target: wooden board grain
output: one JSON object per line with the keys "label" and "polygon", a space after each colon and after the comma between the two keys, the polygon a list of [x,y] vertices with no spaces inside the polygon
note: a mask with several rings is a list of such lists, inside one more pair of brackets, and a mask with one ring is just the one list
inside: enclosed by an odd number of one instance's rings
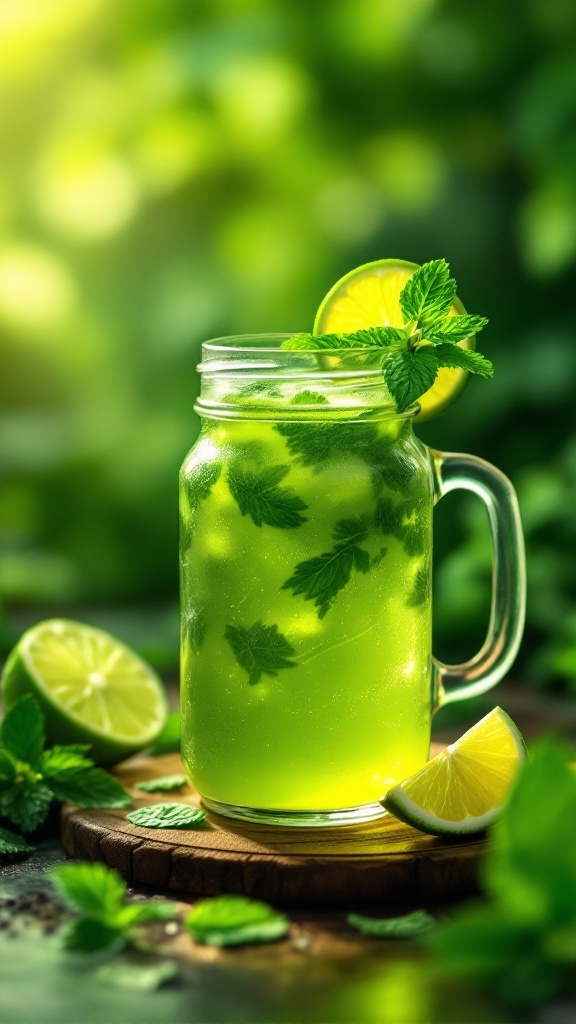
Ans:
{"label": "wooden board grain", "polygon": [[[236,821],[208,812],[207,827],[200,830],[151,830],[129,824],[122,810],[90,810],[65,806],[62,815],[62,842],[69,855],[82,859],[99,860],[119,870],[128,882],[201,895],[243,893],[261,899],[304,904],[324,904],[377,903],[381,905],[415,904],[458,897],[475,891],[477,864],[486,844],[483,836],[455,840],[425,836],[388,815],[374,822],[321,829],[274,827]],[[177,754],[129,762],[116,773],[133,796],[136,807],[163,801],[182,800],[196,806],[201,802],[198,794],[188,785],[177,794],[146,794],[134,788],[135,782],[183,771]]]}

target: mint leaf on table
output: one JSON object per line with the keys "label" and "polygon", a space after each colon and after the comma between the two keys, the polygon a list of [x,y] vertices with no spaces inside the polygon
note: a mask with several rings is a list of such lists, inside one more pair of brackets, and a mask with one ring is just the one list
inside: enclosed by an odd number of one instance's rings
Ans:
{"label": "mint leaf on table", "polygon": [[238,664],[248,673],[248,681],[250,685],[256,685],[264,674],[275,678],[281,669],[296,667],[294,662],[289,658],[296,653],[293,647],[278,629],[278,625],[266,626],[260,619],[249,628],[231,625],[226,626],[224,635],[231,647]]}
{"label": "mint leaf on table", "polygon": [[352,913],[347,916],[347,923],[365,935],[381,938],[404,939],[417,937],[429,931],[436,926],[436,921],[430,914],[423,910],[418,910],[406,915],[394,918],[378,919]]}
{"label": "mint leaf on table", "polygon": [[38,703],[32,695],[26,695],[15,702],[6,712],[0,728],[0,747],[14,760],[34,766],[42,752],[45,740],[44,719]]}
{"label": "mint leaf on table", "polygon": [[30,845],[20,836],[5,828],[0,828],[0,861],[14,858],[34,852],[36,848]]}
{"label": "mint leaf on table", "polygon": [[313,600],[320,619],[325,616],[337,594],[345,587],[350,580],[353,569],[364,574],[370,569],[370,554],[359,545],[368,538],[368,531],[365,521],[359,517],[340,520],[336,523],[333,532],[334,545],[332,549],[297,564],[293,574],[281,587],[293,591],[294,596],[303,595],[305,600]]}
{"label": "mint leaf on table", "polygon": [[96,766],[92,760],[86,757],[83,751],[90,748],[79,746],[56,746],[43,754],[40,760],[40,770],[55,799],[64,802],[76,803],[84,807],[95,808],[122,808],[130,805],[131,799],[116,778],[101,768]]}
{"label": "mint leaf on table", "polygon": [[52,876],[56,887],[71,908],[81,915],[65,930],[65,945],[71,949],[89,952],[99,949],[119,949],[137,939],[136,926],[153,920],[171,920],[177,915],[174,903],[152,901],[130,904],[126,899],[126,884],[118,873],[99,862],[90,863],[76,862],[60,865],[53,871]]}
{"label": "mint leaf on table", "polygon": [[176,753],[180,751],[181,724],[181,716],[179,711],[169,713],[168,718],[161,732],[150,749],[150,753],[154,756],[164,755],[170,753]]}
{"label": "mint leaf on table", "polygon": [[23,778],[11,786],[0,790],[0,817],[7,818],[24,832],[33,832],[45,819],[53,799],[52,791],[40,781],[36,781],[32,778]]}
{"label": "mint leaf on table", "polygon": [[492,376],[492,363],[471,349],[458,349],[458,343],[466,341],[488,324],[486,317],[452,313],[456,291],[456,281],[451,277],[448,263],[442,259],[425,263],[412,274],[400,292],[399,305],[405,322],[403,327],[377,326],[353,332],[320,335],[300,334],[283,342],[282,349],[341,352],[342,363],[355,354],[363,359],[371,353],[382,353],[379,361],[386,384],[399,412],[404,412],[431,388],[441,367],[460,369],[485,377]]}
{"label": "mint leaf on table", "polygon": [[72,862],[59,865],[53,873],[53,879],[58,890],[72,909],[90,916],[113,916],[123,903],[127,889],[126,883],[116,871],[99,862],[88,863],[84,862]]}
{"label": "mint leaf on table", "polygon": [[290,928],[288,919],[267,904],[241,896],[230,895],[205,899],[196,904],[186,917],[186,927],[196,942],[219,947],[275,941],[285,936]]}
{"label": "mint leaf on table", "polygon": [[176,979],[179,974],[178,968],[175,962],[167,960],[148,964],[139,964],[116,961],[102,965],[95,971],[94,976],[97,981],[103,985],[130,991],[151,992]]}
{"label": "mint leaf on table", "polygon": [[412,404],[432,386],[436,378],[439,366],[434,350],[430,345],[414,350],[398,350],[390,353],[383,366],[383,374],[388,389],[397,406],[398,411],[402,412],[409,408]]}
{"label": "mint leaf on table", "polygon": [[309,507],[295,494],[292,488],[278,486],[291,469],[288,465],[273,466],[255,470],[241,467],[233,462],[228,470],[228,484],[230,491],[240,510],[242,516],[249,515],[256,526],[261,527],[264,523],[271,526],[286,529],[300,526],[307,518],[300,513]]}
{"label": "mint leaf on table", "polygon": [[189,782],[187,778],[184,774],[172,774],[164,777],[146,780],[135,784],[135,788],[148,793],[177,791]]}
{"label": "mint leaf on table", "polygon": [[25,832],[33,832],[45,819],[53,800],[67,800],[86,807],[125,807],[132,801],[116,779],[86,756],[87,746],[79,745],[60,746],[44,751],[44,717],[35,698],[28,695],[16,701],[8,710],[0,728],[0,816],[7,818]]}
{"label": "mint leaf on table", "polygon": [[126,818],[135,826],[156,829],[184,829],[200,827],[207,816],[203,810],[184,803],[160,803],[141,807],[127,814]]}

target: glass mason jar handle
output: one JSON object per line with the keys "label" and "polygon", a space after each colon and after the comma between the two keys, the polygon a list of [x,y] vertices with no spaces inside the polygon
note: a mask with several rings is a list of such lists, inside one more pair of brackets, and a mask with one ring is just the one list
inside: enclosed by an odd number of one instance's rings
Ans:
{"label": "glass mason jar handle", "polygon": [[488,462],[474,456],[432,451],[439,498],[456,489],[470,490],[481,498],[487,508],[493,547],[493,585],[490,618],[486,639],[480,651],[469,661],[455,665],[446,665],[433,658],[433,705],[435,709],[446,703],[481,694],[496,685],[509,669],[517,654],[524,627],[526,596],[526,577],[523,535],[515,490],[506,476]]}

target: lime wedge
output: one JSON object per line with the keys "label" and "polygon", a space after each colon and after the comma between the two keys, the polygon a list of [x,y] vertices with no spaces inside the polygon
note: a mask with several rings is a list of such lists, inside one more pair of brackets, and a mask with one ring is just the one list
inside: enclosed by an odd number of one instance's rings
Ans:
{"label": "lime wedge", "polygon": [[435,835],[455,835],[479,832],[490,826],[497,820],[519,769],[525,759],[525,745],[519,730],[504,711],[497,707],[453,744],[429,761],[423,769],[389,791],[382,803],[391,814],[420,831]]}
{"label": "lime wedge", "polygon": [[[339,280],[327,294],[318,311],[314,326],[314,334],[353,332],[357,330],[375,326],[403,326],[403,319],[399,303],[399,296],[402,289],[417,268],[417,264],[401,260],[387,259],[366,264],[352,271]],[[434,384],[418,401],[420,409],[415,417],[421,421],[435,417],[444,411],[460,394],[468,380],[468,372],[458,369],[440,368]],[[457,297],[452,307],[452,314],[463,314],[467,311]],[[475,348],[474,337],[458,344],[464,348]]]}
{"label": "lime wedge", "polygon": [[106,632],[77,622],[57,619],[42,622],[25,632],[9,656],[2,677],[4,704],[9,707],[24,694],[32,694],[39,702],[45,716],[48,745],[79,743],[91,745],[90,755],[101,765],[111,765],[150,745],[164,726],[168,712],[165,692],[161,681],[152,669],[124,644]]}

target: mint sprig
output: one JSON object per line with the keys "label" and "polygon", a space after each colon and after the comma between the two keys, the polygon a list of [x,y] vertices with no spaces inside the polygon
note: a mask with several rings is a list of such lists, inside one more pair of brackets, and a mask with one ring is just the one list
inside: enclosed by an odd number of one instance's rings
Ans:
{"label": "mint sprig", "polygon": [[382,356],[381,368],[386,384],[399,412],[404,412],[431,388],[441,367],[456,368],[484,377],[491,377],[494,370],[490,361],[474,350],[458,348],[458,344],[478,333],[489,322],[485,317],[463,314],[451,314],[456,291],[456,282],[450,275],[449,265],[443,258],[423,264],[415,271],[400,293],[399,301],[404,321],[403,327],[379,326],[341,334],[299,334],[284,342],[282,348],[287,350],[330,351],[335,352],[352,349],[381,350]]}
{"label": "mint sprig", "polygon": [[130,903],[126,900],[127,885],[117,872],[98,862],[92,863],[77,862],[59,865],[52,874],[56,887],[68,904],[79,915],[65,931],[64,941],[67,948],[88,952],[103,949],[117,950],[137,941],[136,926],[151,921],[172,921],[176,915],[176,907],[173,903],[153,901]]}
{"label": "mint sprig", "polygon": [[248,674],[248,684],[254,685],[258,683],[263,675],[277,676],[280,669],[295,667],[295,662],[289,659],[296,651],[279,630],[277,625],[266,626],[261,619],[249,627],[227,625],[224,635],[231,647],[237,662]]}
{"label": "mint sprig", "polygon": [[25,832],[32,832],[46,819],[52,800],[67,801],[86,807],[125,807],[131,803],[131,798],[116,779],[86,756],[89,747],[80,745],[56,746],[44,751],[45,736],[44,717],[35,697],[27,694],[8,709],[0,728],[0,816],[6,818]]}

